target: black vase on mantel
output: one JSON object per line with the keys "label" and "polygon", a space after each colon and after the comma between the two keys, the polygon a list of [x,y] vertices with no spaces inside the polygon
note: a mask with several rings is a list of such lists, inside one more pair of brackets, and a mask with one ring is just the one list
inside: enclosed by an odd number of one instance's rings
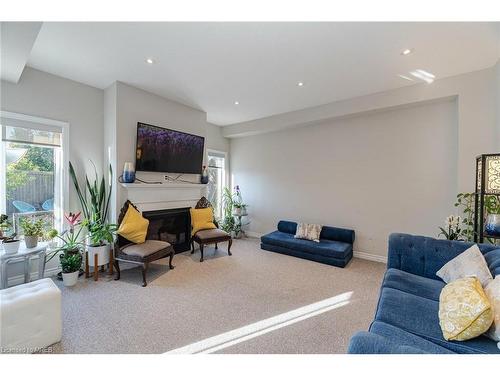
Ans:
{"label": "black vase on mantel", "polygon": [[208,184],[209,180],[208,173],[206,166],[203,166],[202,174],[200,176],[200,183],[203,184]]}

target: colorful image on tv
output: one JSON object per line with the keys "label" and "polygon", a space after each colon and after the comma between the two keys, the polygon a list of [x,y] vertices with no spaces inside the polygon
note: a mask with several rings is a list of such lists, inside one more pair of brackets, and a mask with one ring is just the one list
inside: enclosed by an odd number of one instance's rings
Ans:
{"label": "colorful image on tv", "polygon": [[204,137],[159,127],[142,123],[137,123],[136,171],[148,171],[172,173],[200,174],[202,169],[204,144]]}

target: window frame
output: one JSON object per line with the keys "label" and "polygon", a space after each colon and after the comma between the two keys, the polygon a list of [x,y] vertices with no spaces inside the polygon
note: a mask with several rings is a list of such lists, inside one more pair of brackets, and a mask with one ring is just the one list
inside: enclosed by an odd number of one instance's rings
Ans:
{"label": "window frame", "polygon": [[[69,136],[70,126],[68,122],[56,120],[1,110],[0,113],[0,119],[8,119],[34,124],[33,129],[54,128],[60,129],[62,134],[61,141],[61,151],[60,156],[59,167],[55,169],[56,177],[56,181],[59,181],[59,186],[55,186],[55,193],[58,192],[59,196],[59,202],[61,209],[60,215],[56,215],[55,220],[55,227],[59,230],[63,230],[63,223],[64,213],[69,211]],[[5,197],[6,186],[5,173],[0,173],[0,193]],[[0,165],[4,166],[5,162],[4,157],[5,153],[3,148],[4,144],[2,139],[0,146]],[[0,211],[5,212],[6,208],[5,203],[3,199],[0,202]]]}
{"label": "window frame", "polygon": [[228,165],[229,167],[228,158],[228,153],[229,152],[220,150],[207,148],[207,161],[206,165],[208,170],[209,166],[209,160],[210,154],[213,154],[213,156],[223,156],[224,158],[224,177],[223,175],[224,184],[222,188],[224,189],[224,188],[229,186],[229,174]]}

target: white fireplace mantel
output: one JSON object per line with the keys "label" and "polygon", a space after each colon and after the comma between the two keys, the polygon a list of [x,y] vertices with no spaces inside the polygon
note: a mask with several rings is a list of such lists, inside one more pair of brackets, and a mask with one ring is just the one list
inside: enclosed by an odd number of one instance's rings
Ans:
{"label": "white fireplace mantel", "polygon": [[163,183],[152,184],[142,183],[122,183],[120,184],[123,189],[125,197],[132,202],[142,211],[148,211],[175,208],[188,207],[194,207],[196,203],[202,196],[206,195],[206,185],[193,183],[167,182]]}

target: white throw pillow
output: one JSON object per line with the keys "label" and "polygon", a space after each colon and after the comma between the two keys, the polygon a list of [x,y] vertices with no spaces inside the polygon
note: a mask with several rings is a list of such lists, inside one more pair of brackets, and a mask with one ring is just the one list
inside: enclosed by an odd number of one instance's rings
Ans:
{"label": "white throw pillow", "polygon": [[304,239],[311,240],[315,242],[320,242],[320,234],[322,229],[322,225],[314,224],[298,223],[297,226],[296,233],[294,237],[298,239]]}
{"label": "white throw pillow", "polygon": [[493,323],[490,328],[486,333],[487,336],[496,341],[500,341],[500,276],[497,275],[493,281],[489,282],[485,289],[485,293],[493,309],[494,317]]}
{"label": "white throw pillow", "polygon": [[435,274],[445,281],[447,283],[466,277],[474,276],[478,278],[484,288],[493,278],[483,255],[477,245],[474,245],[447,263]]}

